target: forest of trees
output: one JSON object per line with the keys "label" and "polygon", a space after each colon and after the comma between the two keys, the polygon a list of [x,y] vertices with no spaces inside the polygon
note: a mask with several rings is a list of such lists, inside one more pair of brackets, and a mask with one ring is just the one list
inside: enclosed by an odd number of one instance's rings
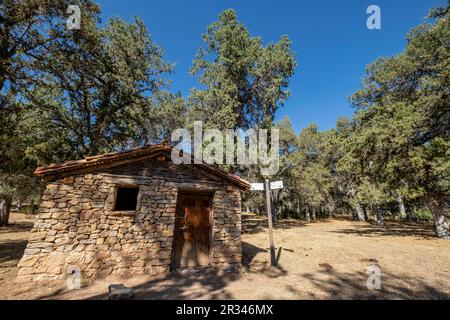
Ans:
{"label": "forest of trees", "polygon": [[[275,124],[275,114],[290,95],[289,80],[295,71],[297,58],[286,35],[277,42],[265,44],[261,38],[251,34],[232,9],[223,11],[203,36],[204,46],[198,50],[191,68],[191,75],[197,78],[199,85],[186,97],[172,91],[166,80],[173,71],[173,65],[164,60],[163,49],[153,42],[143,22],[138,17],[130,23],[118,18],[113,18],[101,25],[99,7],[93,0],[3,0],[0,5],[0,226],[7,223],[11,202],[25,199],[39,201],[42,184],[33,174],[35,167],[96,154],[129,148],[167,139],[175,128],[190,127],[194,120],[203,120],[205,127],[223,129],[280,128],[280,169],[276,178],[284,180],[285,189],[273,195],[277,215],[303,218],[309,221],[321,217],[349,215],[362,221],[372,219],[381,224],[384,219],[414,220],[429,219],[435,223],[437,237],[450,239],[450,233],[446,218],[450,204],[450,47],[449,5],[431,11],[426,22],[410,31],[404,51],[396,56],[379,58],[368,66],[360,88],[349,100],[355,111],[352,118],[340,118],[332,130],[322,131],[312,123],[297,136],[288,117]],[[81,28],[70,30],[66,28],[67,6],[76,3],[82,8]],[[257,212],[264,213],[264,200],[259,193],[244,194],[244,205]],[[261,179],[257,169],[249,167],[226,167],[253,182]]]}

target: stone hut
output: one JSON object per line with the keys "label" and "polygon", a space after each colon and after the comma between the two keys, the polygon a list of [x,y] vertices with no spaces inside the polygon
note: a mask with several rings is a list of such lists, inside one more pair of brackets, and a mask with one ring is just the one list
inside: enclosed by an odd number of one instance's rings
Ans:
{"label": "stone hut", "polygon": [[164,143],[121,152],[104,154],[83,159],[37,168],[35,174],[42,177],[46,183],[39,210],[27,247],[19,264],[18,281],[33,281],[62,279],[75,270],[79,270],[83,279],[114,275],[125,276],[168,272],[179,268],[206,267],[235,270],[241,267],[241,192],[249,188],[249,183],[235,175],[223,171],[214,166],[203,164],[176,164],[171,161],[172,146]]}

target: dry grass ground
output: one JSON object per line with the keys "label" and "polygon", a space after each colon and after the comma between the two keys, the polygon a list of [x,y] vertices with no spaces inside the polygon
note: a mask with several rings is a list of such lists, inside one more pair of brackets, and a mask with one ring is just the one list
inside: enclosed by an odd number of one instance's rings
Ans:
{"label": "dry grass ground", "polygon": [[[0,229],[0,299],[99,299],[104,298],[109,283],[123,283],[136,289],[137,298],[148,299],[330,299],[450,299],[450,241],[435,239],[432,228],[426,225],[389,223],[382,227],[366,223],[341,220],[332,220],[307,224],[294,220],[285,220],[278,223],[274,234],[279,267],[270,267],[266,222],[263,218],[252,216],[243,216],[243,259],[244,269],[241,274],[218,274],[212,271],[178,275],[173,274],[148,277],[137,277],[130,279],[117,279],[113,278],[98,280],[79,290],[67,291],[62,283],[51,283],[38,285],[13,283],[17,270],[16,266],[25,247],[27,234],[31,225],[28,221],[14,221],[12,226]],[[366,285],[367,277],[367,266],[377,264],[381,270],[381,290],[369,290]]]}

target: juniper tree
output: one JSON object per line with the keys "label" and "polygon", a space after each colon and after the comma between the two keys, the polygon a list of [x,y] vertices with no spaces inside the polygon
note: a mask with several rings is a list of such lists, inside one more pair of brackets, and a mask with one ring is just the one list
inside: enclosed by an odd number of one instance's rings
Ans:
{"label": "juniper tree", "polygon": [[450,239],[450,232],[444,208],[450,192],[450,89],[450,28],[448,7],[433,12],[434,21],[425,23],[415,28],[409,33],[407,46],[403,52],[393,57],[379,59],[369,66],[362,87],[352,98],[352,102],[358,109],[357,116],[359,124],[357,145],[355,149],[360,151],[354,154],[362,161],[373,163],[371,170],[380,173],[380,180],[385,181],[394,190],[403,190],[403,194],[414,193],[416,197],[422,195],[434,217],[437,237]]}
{"label": "juniper tree", "polygon": [[[28,157],[31,137],[27,132],[20,132],[20,129],[34,121],[34,124],[44,124],[41,132],[47,132],[46,129],[50,127],[44,119],[48,120],[43,114],[26,115],[23,100],[23,94],[33,86],[33,63],[45,61],[49,58],[48,47],[69,36],[66,26],[66,21],[69,15],[65,12],[70,4],[75,4],[82,8],[82,19],[86,24],[91,20],[97,20],[99,10],[97,5],[89,0],[69,1],[59,0],[55,1],[45,0],[3,0],[0,4],[0,225],[7,224],[9,216],[9,209],[14,195],[19,196],[26,196],[37,186],[32,174],[36,163]],[[21,124],[25,119],[27,124]],[[41,115],[41,119],[35,119]]]}
{"label": "juniper tree", "polygon": [[198,75],[199,83],[205,89],[192,89],[190,97],[193,119],[202,120],[210,127],[224,129],[272,127],[275,113],[289,96],[288,84],[296,66],[296,58],[291,49],[291,42],[287,36],[282,36],[277,43],[269,43],[265,47],[261,38],[251,36],[245,25],[237,19],[236,11],[229,9],[224,11],[219,15],[219,19],[211,24],[203,36],[205,47],[200,48],[196,56],[191,69],[191,75]]}
{"label": "juniper tree", "polygon": [[118,18],[112,18],[103,29],[93,23],[73,32],[73,36],[49,47],[50,59],[34,64],[36,85],[27,97],[30,106],[51,113],[55,125],[66,128],[73,148],[73,154],[78,157],[116,150],[132,145],[143,137],[136,137],[137,128],[144,124],[149,125],[145,118],[152,116],[155,109],[156,96],[164,87],[165,83],[162,79],[162,73],[171,71],[171,65],[163,62],[162,51],[151,39],[145,26],[141,20],[136,19],[130,24]]}
{"label": "juniper tree", "polygon": [[90,1],[79,1],[71,4],[79,4],[81,11],[81,28],[68,30],[66,25],[68,1],[37,1],[6,1],[1,3],[0,20],[0,49],[1,119],[0,140],[1,144],[0,189],[3,216],[7,218],[8,208],[13,194],[27,190],[20,182],[25,178],[32,179],[32,172],[36,166],[123,148],[144,143],[168,135],[148,128],[157,124],[170,123],[176,125],[176,121],[168,120],[163,122],[156,116],[168,114],[180,115],[184,106],[179,96],[162,93],[165,83],[162,79],[162,73],[171,71],[172,66],[163,61],[161,48],[154,44],[142,21],[136,19],[131,24],[115,18],[108,21],[104,27],[99,27],[98,6]]}

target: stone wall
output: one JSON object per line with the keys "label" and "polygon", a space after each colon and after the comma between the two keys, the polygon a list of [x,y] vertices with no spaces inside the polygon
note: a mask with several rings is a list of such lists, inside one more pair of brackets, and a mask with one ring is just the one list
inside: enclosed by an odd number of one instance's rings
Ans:
{"label": "stone wall", "polygon": [[[80,269],[83,278],[96,278],[112,274],[124,276],[169,272],[170,266],[178,189],[214,190],[213,206],[213,238],[211,252],[211,266],[218,268],[239,268],[241,261],[241,218],[240,214],[241,200],[239,191],[218,182],[216,178],[200,172],[197,181],[194,173],[179,166],[178,170],[187,171],[190,179],[183,179],[183,172],[175,178],[172,164],[148,161],[96,172],[67,177],[47,184],[40,206],[38,218],[32,230],[32,235],[19,265],[18,281],[37,281],[51,279],[64,279],[69,267],[74,266]],[[140,186],[136,212],[123,212],[113,211],[116,190],[118,186]],[[145,172],[136,169],[143,166],[146,168]],[[156,170],[161,167],[172,170]],[[141,174],[136,176],[126,173]]]}
{"label": "stone wall", "polygon": [[240,192],[235,190],[234,192],[218,191],[215,192],[213,200],[213,247],[212,249],[213,265],[222,268],[222,267],[239,269],[241,266],[242,251],[241,236],[241,196]]}

